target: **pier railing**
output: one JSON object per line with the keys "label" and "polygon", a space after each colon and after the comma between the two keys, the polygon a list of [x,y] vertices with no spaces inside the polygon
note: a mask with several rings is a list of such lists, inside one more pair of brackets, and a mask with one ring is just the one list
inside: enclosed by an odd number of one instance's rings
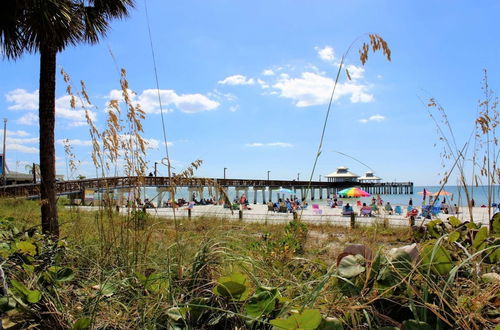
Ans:
{"label": "pier railing", "polygon": [[[238,179],[210,178],[223,187],[234,187],[239,189],[252,188],[258,190],[267,188],[274,189],[280,187],[294,189],[305,189],[309,187],[313,189],[328,189],[333,193],[348,187],[357,186],[373,194],[413,194],[413,182],[381,182],[377,183],[369,182],[337,182],[315,181],[311,182],[307,181],[285,180]],[[146,187],[169,187],[171,181],[169,177],[155,177],[151,176],[141,177],[134,176],[130,177],[114,177],[61,181],[56,182],[56,190],[57,194],[62,195],[80,192],[86,189],[95,189],[95,190],[128,188],[137,186]],[[40,183],[30,184],[9,185],[0,187],[0,197],[36,197],[40,195]],[[198,188],[202,188],[206,178],[176,178],[176,187]]]}

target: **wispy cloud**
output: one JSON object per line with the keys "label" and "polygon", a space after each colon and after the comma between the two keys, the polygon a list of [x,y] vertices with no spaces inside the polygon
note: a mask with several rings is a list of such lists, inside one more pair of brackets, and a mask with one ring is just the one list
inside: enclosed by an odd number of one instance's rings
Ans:
{"label": "wispy cloud", "polygon": [[227,85],[253,85],[255,82],[253,78],[248,78],[243,75],[238,74],[230,76],[229,76],[224,79],[220,81],[218,81],[218,84]]}
{"label": "wispy cloud", "polygon": [[275,74],[273,70],[271,69],[265,69],[262,73],[262,75],[267,76],[273,76]]}
{"label": "wispy cloud", "polygon": [[[194,113],[214,110],[219,107],[220,103],[202,94],[197,93],[191,94],[178,94],[176,91],[168,89],[159,89],[160,97],[164,112],[172,112],[174,107],[185,113]],[[144,89],[140,94],[131,93],[132,104],[139,104],[146,113],[160,113],[160,103],[158,97],[158,91],[155,89]],[[122,100],[122,90],[111,90],[108,96],[109,99]]]}
{"label": "wispy cloud", "polygon": [[[39,137],[26,137],[27,132],[21,131],[7,131],[6,146],[7,151],[17,151],[23,153],[38,153],[39,149],[31,145],[39,143]],[[0,144],[3,144],[3,139],[0,139]],[[22,135],[24,137],[18,137]]]}
{"label": "wispy cloud", "polygon": [[57,142],[56,143],[60,145],[65,145],[65,141],[68,140],[70,146],[92,146],[92,141],[90,140],[71,139],[59,139],[55,141]]}
{"label": "wispy cloud", "polygon": [[377,115],[373,115],[367,118],[360,119],[359,121],[362,123],[367,123],[371,121],[377,122],[381,122],[381,121],[385,120],[385,116],[379,115],[381,114],[375,114]]}
{"label": "wispy cloud", "polygon": [[22,130],[10,131],[12,130],[7,130],[6,133],[7,137],[25,137],[30,136],[30,133],[27,132]]}
{"label": "wispy cloud", "polygon": [[293,145],[289,143],[281,142],[275,142],[265,143],[256,142],[252,143],[249,143],[245,145],[248,147],[282,147],[284,148],[293,147]]}

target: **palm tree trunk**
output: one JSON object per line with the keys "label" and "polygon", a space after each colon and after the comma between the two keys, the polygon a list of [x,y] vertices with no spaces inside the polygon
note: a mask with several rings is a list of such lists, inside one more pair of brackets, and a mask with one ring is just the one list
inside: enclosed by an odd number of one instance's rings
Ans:
{"label": "palm tree trunk", "polygon": [[41,215],[42,229],[43,233],[59,238],[59,228],[56,203],[56,191],[55,187],[56,181],[54,132],[55,126],[55,116],[56,58],[57,52],[55,48],[49,45],[40,47],[40,76],[39,99],[40,148],[41,192]]}

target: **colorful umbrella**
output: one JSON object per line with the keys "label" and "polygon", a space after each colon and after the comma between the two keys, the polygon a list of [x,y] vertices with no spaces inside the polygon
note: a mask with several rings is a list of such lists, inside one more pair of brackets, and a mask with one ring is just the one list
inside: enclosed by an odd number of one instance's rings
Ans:
{"label": "colorful umbrella", "polygon": [[356,187],[352,187],[350,188],[344,189],[338,192],[338,193],[340,196],[352,197],[368,197],[372,195],[367,192],[362,190],[362,189]]}
{"label": "colorful umbrella", "polygon": [[434,193],[433,196],[448,196],[452,195],[452,193],[447,191],[442,190],[442,191]]}

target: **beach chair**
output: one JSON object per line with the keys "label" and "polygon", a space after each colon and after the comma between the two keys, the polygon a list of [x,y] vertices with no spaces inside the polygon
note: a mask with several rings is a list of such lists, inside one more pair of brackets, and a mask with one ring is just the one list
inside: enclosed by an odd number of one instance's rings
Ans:
{"label": "beach chair", "polygon": [[372,209],[366,208],[362,208],[360,214],[361,216],[370,217],[372,216]]}
{"label": "beach chair", "polygon": [[400,206],[398,205],[399,206],[395,206],[395,214],[400,215],[402,214],[402,210]]}
{"label": "beach chair", "polygon": [[437,215],[441,212],[441,206],[433,206],[431,210],[432,215],[436,216]]}
{"label": "beach chair", "polygon": [[196,203],[192,201],[188,203],[186,210],[191,209],[193,209],[195,204]]}
{"label": "beach chair", "polygon": [[322,210],[320,209],[318,204],[312,204],[312,209],[314,214],[316,215],[320,215],[322,214]]}
{"label": "beach chair", "polygon": [[431,205],[429,205],[422,207],[422,209],[421,216],[427,219],[431,219],[432,212],[432,208]]}
{"label": "beach chair", "polygon": [[411,217],[411,216],[415,217],[418,216],[418,209],[417,209],[412,208],[407,211],[406,217]]}

